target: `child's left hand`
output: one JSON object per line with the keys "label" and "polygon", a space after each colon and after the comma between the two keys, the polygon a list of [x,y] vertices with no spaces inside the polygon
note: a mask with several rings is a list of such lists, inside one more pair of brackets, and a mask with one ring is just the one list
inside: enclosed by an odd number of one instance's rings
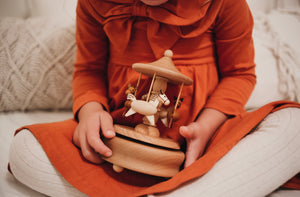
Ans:
{"label": "child's left hand", "polygon": [[227,116],[223,113],[219,111],[214,109],[207,108],[202,111],[202,112],[199,117],[195,122],[193,122],[186,126],[181,126],[179,129],[180,134],[186,139],[187,144],[186,157],[184,167],[187,167],[197,160],[200,156],[201,157],[208,142],[211,137],[215,132],[223,123],[227,118]]}
{"label": "child's left hand", "polygon": [[195,122],[194,122],[186,126],[181,126],[179,130],[180,134],[185,138],[187,143],[186,156],[184,167],[186,168],[194,162],[200,157],[201,157],[203,153],[207,143],[208,139],[206,132],[203,131],[206,129],[202,129],[200,125]]}

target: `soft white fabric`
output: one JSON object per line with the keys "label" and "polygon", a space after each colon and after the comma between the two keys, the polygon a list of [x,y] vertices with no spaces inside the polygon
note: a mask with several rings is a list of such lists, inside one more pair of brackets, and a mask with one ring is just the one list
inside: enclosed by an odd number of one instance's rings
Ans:
{"label": "soft white fabric", "polygon": [[299,0],[247,0],[248,3],[250,7],[254,12],[259,11],[266,12],[266,13],[273,9],[284,8],[288,9],[300,7],[300,3]]}
{"label": "soft white fabric", "polygon": [[27,17],[29,13],[28,13],[29,11],[27,5],[27,0],[21,0],[23,1],[17,0],[0,0],[0,16],[10,16],[19,17],[24,18],[22,17]]}
{"label": "soft white fabric", "polygon": [[7,165],[9,161],[9,149],[15,130],[22,126],[30,124],[35,124],[49,122],[59,121],[72,118],[73,116],[72,111],[62,112],[56,112],[37,111],[33,112],[18,112],[0,113],[0,149],[1,147],[0,156],[0,197],[38,197],[45,196],[33,190],[32,190],[19,182],[9,173],[7,169]]}
{"label": "soft white fabric", "polygon": [[296,9],[293,9],[293,11],[284,10],[280,10],[272,11],[268,16],[268,25],[272,32],[271,36],[273,45],[271,45],[274,54],[277,58],[277,63],[279,82],[279,90],[282,95],[286,95],[286,99],[300,102],[300,49],[299,50],[300,42],[300,8]]}
{"label": "soft white fabric", "polygon": [[283,189],[276,191],[266,197],[299,197],[300,195],[300,191],[298,190],[294,190]]}
{"label": "soft white fabric", "polygon": [[12,142],[10,150],[10,166],[13,173],[16,178],[21,182],[33,189],[49,196],[68,196],[77,197],[86,196],[71,185],[66,181],[54,167],[49,160],[41,146],[34,136],[27,130],[23,130],[18,134],[17,134]]}
{"label": "soft white fabric", "polygon": [[4,16],[24,18],[32,17],[47,16],[51,20],[55,20],[61,24],[65,24],[70,22],[74,22],[75,18],[75,12],[77,0],[0,0],[0,16]]}
{"label": "soft white fabric", "polygon": [[266,26],[267,22],[267,16],[261,13],[261,14],[255,16],[254,18],[255,22],[255,26],[253,34],[254,40],[255,54],[256,72],[257,82],[253,92],[249,99],[248,103],[246,105],[246,109],[250,110],[255,109],[263,105],[276,100],[282,100],[286,97],[280,93],[278,88],[279,84],[277,65],[277,60],[273,52],[271,47],[269,47],[269,43],[271,43],[269,34],[264,33],[268,31]]}
{"label": "soft white fabric", "polygon": [[72,105],[72,79],[73,65],[75,58],[75,24],[66,27],[62,27],[50,22],[47,18],[31,18],[26,20],[14,18],[0,18],[0,87],[0,111],[26,110],[41,109],[71,109]]}
{"label": "soft white fabric", "polygon": [[76,14],[76,10],[77,0],[28,0],[28,4],[27,2],[29,12],[31,17],[47,16],[51,21],[61,26],[65,26],[76,23],[75,22]]}
{"label": "soft white fabric", "polygon": [[254,18],[255,24],[253,33],[255,50],[255,60],[256,64],[257,84],[246,106],[247,110],[257,109],[261,106],[273,101],[280,100],[290,100],[300,102],[300,47],[299,49],[300,41],[300,15],[300,7],[289,10],[274,10],[270,13],[254,12]]}
{"label": "soft white fabric", "polygon": [[[300,116],[300,109],[294,108],[288,108],[276,112],[270,115],[257,127],[255,131],[246,137],[241,141],[226,155],[205,175],[183,186],[166,196],[198,196],[212,197],[217,196],[228,196],[232,197],[239,196],[260,197],[269,194],[300,171],[300,123],[298,120]],[[51,165],[40,145],[29,131],[23,130],[13,141],[10,153],[10,160],[12,169],[17,179],[30,187],[48,195],[56,195],[61,192],[65,192],[63,196],[68,196],[83,195],[72,188]]]}
{"label": "soft white fabric", "polygon": [[258,126],[254,132],[244,138],[227,154],[219,161],[215,165],[208,173],[182,186],[174,191],[162,196],[183,197],[181,196],[198,197],[227,197],[249,197],[260,197],[265,196],[273,191],[295,175],[300,171],[300,124],[299,120],[300,116],[300,109],[294,108],[287,108],[268,115],[266,119]]}

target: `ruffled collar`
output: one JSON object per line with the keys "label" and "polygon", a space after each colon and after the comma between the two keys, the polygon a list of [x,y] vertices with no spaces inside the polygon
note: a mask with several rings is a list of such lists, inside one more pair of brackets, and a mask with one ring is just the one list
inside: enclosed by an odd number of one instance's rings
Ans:
{"label": "ruffled collar", "polygon": [[131,37],[131,31],[134,20],[134,16],[140,16],[149,18],[147,26],[147,35],[149,43],[156,58],[161,57],[165,50],[171,48],[179,38],[188,38],[197,36],[206,31],[212,24],[219,10],[222,0],[171,0],[159,6],[149,6],[138,0],[90,0],[95,16],[103,26],[112,44],[117,45],[120,50],[125,50]]}

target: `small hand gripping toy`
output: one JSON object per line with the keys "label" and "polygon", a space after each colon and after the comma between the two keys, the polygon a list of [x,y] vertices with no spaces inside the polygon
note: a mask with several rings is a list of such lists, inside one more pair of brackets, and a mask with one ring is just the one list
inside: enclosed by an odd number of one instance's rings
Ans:
{"label": "small hand gripping toy", "polygon": [[[156,123],[159,119],[167,127],[171,128],[174,121],[180,117],[176,110],[180,105],[183,99],[180,96],[184,85],[190,85],[194,82],[188,77],[179,72],[172,61],[173,52],[170,50],[166,50],[163,57],[151,63],[134,63],[131,68],[140,73],[136,88],[129,83],[127,92],[127,100],[125,103],[125,111],[123,114],[125,118],[136,113],[142,114],[144,117],[142,122],[133,128],[127,126],[114,124],[114,128],[117,135],[111,139],[103,139],[104,143],[112,150],[113,154],[110,158],[102,156],[103,159],[113,164],[113,169],[117,172],[121,172],[124,168],[138,172],[161,177],[171,177],[178,173],[181,165],[183,163],[185,156],[181,150],[179,144],[171,139],[167,138],[161,138]],[[145,95],[140,99],[135,98],[142,74],[152,78],[151,84],[147,95]],[[173,106],[167,108],[163,107],[169,105],[170,101],[165,93],[168,83],[180,85],[178,96],[173,98],[176,100]]]}

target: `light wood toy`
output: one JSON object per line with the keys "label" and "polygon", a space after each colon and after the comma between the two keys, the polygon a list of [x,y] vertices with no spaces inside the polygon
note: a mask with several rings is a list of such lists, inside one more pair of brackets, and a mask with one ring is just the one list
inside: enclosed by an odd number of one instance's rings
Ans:
{"label": "light wood toy", "polygon": [[[190,85],[194,82],[188,77],[179,72],[172,61],[173,52],[170,50],[166,50],[164,56],[156,61],[147,64],[143,63],[136,63],[131,67],[140,74],[136,87],[129,85],[126,92],[127,96],[127,101],[125,102],[126,110],[124,113],[125,118],[136,113],[144,115],[143,121],[134,128],[122,125],[113,125],[117,136],[111,139],[103,139],[104,143],[112,150],[113,154],[110,158],[102,156],[103,159],[113,164],[113,169],[117,172],[121,172],[124,168],[151,175],[163,177],[171,177],[178,173],[181,165],[184,161],[185,155],[180,149],[179,144],[171,139],[167,138],[161,138],[160,133],[156,126],[156,122],[160,119],[165,126],[171,127],[174,121],[180,117],[176,110],[181,103],[180,96],[184,85]],[[144,95],[140,100],[136,98],[136,94],[142,74],[151,77],[152,81],[147,95]],[[179,94],[176,98],[175,105],[167,108],[163,107],[169,105],[170,101],[165,93],[168,82],[180,86]]]}

